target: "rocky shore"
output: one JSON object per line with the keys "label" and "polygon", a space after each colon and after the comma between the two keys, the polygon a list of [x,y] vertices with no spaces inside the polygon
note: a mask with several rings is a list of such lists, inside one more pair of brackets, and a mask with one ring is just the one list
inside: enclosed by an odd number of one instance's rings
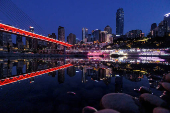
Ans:
{"label": "rocky shore", "polygon": [[[157,89],[162,91],[164,93],[159,97],[153,94],[149,88],[141,86],[138,91],[142,94],[137,98],[138,97],[133,97],[130,95],[123,93],[110,93],[105,95],[101,98],[100,105],[100,109],[98,110],[93,107],[89,106],[84,107],[82,111],[82,113],[170,113],[170,73],[168,74],[163,76],[163,78],[159,84],[157,88]],[[153,77],[154,79],[154,76]]]}

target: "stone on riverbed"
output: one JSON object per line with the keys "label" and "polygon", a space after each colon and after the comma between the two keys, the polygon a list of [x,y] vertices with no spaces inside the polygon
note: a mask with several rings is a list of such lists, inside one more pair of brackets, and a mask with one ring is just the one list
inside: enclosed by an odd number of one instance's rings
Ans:
{"label": "stone on riverbed", "polygon": [[105,110],[101,110],[97,112],[94,113],[120,113],[120,112],[110,109],[103,109]]}
{"label": "stone on riverbed", "polygon": [[164,79],[165,77],[165,81],[170,82],[170,73],[166,75],[165,75]]}
{"label": "stone on riverbed", "polygon": [[167,107],[167,103],[165,101],[158,97],[154,95],[146,93],[142,94],[141,94],[139,98],[139,100],[143,106],[147,107],[148,109],[152,109],[156,107]]}
{"label": "stone on riverbed", "polygon": [[83,108],[82,113],[94,113],[98,111],[94,108],[90,106],[87,106]]}
{"label": "stone on riverbed", "polygon": [[162,87],[166,90],[170,92],[170,83],[164,82],[160,84],[162,85]]}
{"label": "stone on riverbed", "polygon": [[153,113],[170,113],[170,111],[164,108],[159,107],[155,107],[157,108],[154,108]]}
{"label": "stone on riverbed", "polygon": [[102,97],[101,103],[101,107],[105,109],[111,109],[116,110],[122,113],[139,113],[139,108],[135,103],[135,102],[132,97],[132,96],[122,93],[109,93],[111,94],[107,94]]}

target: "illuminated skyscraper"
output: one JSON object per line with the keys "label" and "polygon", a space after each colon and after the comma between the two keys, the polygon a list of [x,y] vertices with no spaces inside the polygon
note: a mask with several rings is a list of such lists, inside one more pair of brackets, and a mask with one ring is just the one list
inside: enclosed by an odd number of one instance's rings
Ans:
{"label": "illuminated skyscraper", "polygon": [[116,16],[116,35],[118,36],[123,35],[124,25],[124,13],[123,8],[119,8],[117,11]]}
{"label": "illuminated skyscraper", "polygon": [[164,15],[164,21],[168,21],[167,22],[168,31],[170,32],[170,13],[168,13]]}

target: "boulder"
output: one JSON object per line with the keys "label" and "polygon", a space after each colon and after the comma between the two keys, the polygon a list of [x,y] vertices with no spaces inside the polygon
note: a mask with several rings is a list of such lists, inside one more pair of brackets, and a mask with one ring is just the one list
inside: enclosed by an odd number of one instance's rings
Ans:
{"label": "boulder", "polygon": [[110,109],[103,109],[105,110],[101,110],[94,113],[120,113],[120,112]]}
{"label": "boulder", "polygon": [[101,107],[104,109],[111,109],[116,110],[122,113],[139,113],[139,108],[135,103],[135,101],[134,101],[132,96],[122,93],[109,93],[111,94],[107,94],[102,97],[101,102]]}
{"label": "boulder", "polygon": [[154,108],[153,113],[170,113],[170,111],[167,109],[159,107],[155,107],[157,108]]}
{"label": "boulder", "polygon": [[161,84],[163,88],[169,92],[170,92],[170,83],[164,82],[161,83]]}
{"label": "boulder", "polygon": [[139,92],[143,94],[144,93],[148,93],[152,94],[152,91],[148,88],[144,86],[142,86],[139,88]]}
{"label": "boulder", "polygon": [[148,107],[148,109],[152,109],[156,107],[167,107],[167,103],[165,101],[158,97],[154,95],[146,93],[142,94],[141,94],[139,98],[139,100],[143,106]]}
{"label": "boulder", "polygon": [[98,111],[94,108],[89,106],[87,106],[83,108],[82,113],[93,113]]}
{"label": "boulder", "polygon": [[165,75],[164,79],[165,77],[165,81],[170,82],[170,73],[166,75]]}

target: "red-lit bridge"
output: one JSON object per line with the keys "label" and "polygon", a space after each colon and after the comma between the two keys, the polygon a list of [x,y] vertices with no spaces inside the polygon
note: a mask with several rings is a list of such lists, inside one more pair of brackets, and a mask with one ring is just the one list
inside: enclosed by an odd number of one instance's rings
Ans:
{"label": "red-lit bridge", "polygon": [[0,86],[6,85],[9,84],[22,80],[26,79],[40,75],[51,72],[56,71],[60,69],[63,69],[74,65],[70,64],[67,64],[65,65],[53,68],[43,70],[39,71],[26,74],[13,77],[8,78],[1,80],[0,81]]}
{"label": "red-lit bridge", "polygon": [[47,37],[37,34],[30,32],[20,29],[16,28],[12,26],[7,25],[0,23],[0,31],[9,33],[19,35],[26,37],[28,37],[37,39],[42,40],[49,42],[55,43],[66,46],[67,47],[71,47],[72,45],[61,41],[57,40]]}

